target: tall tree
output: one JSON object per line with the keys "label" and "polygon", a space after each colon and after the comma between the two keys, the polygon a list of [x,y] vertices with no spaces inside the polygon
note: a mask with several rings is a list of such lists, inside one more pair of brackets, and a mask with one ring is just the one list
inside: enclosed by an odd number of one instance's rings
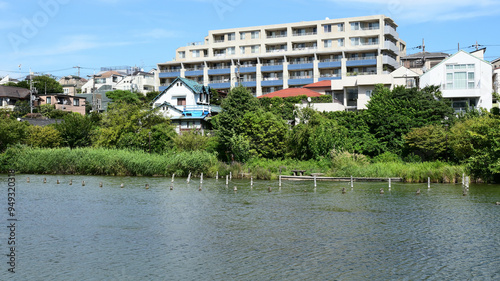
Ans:
{"label": "tall tree", "polygon": [[425,126],[431,124],[441,124],[444,122],[450,122],[454,115],[454,112],[449,101],[443,99],[437,86],[430,86],[420,90],[415,88],[409,89],[402,86],[390,90],[382,85],[377,85],[370,100],[367,105],[367,112],[369,120],[370,130],[382,144],[390,151],[400,154],[404,144],[404,140],[403,136],[408,133],[411,129]]}
{"label": "tall tree", "polygon": [[46,94],[57,93],[63,93],[63,89],[59,82],[55,80],[55,79],[48,76],[36,76],[32,78],[34,87],[38,90],[38,94],[43,94],[48,93]]}

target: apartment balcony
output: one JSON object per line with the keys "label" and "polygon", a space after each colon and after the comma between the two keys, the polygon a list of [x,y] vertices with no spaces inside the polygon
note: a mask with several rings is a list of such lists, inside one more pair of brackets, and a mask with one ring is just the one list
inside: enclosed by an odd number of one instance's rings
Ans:
{"label": "apartment balcony", "polygon": [[277,34],[275,35],[267,35],[266,38],[268,39],[283,38],[287,37],[287,34]]}
{"label": "apartment balcony", "polygon": [[316,47],[312,47],[312,46],[310,47],[297,47],[293,48],[293,51],[296,52],[315,52],[319,49]]}
{"label": "apartment balcony", "polygon": [[288,80],[288,84],[291,86],[298,85],[304,85],[313,83],[313,79],[314,80],[311,76],[294,76],[296,77],[292,77]]}
{"label": "apartment balcony", "polygon": [[371,65],[376,65],[377,63],[376,57],[359,57],[357,58],[348,58],[346,64],[347,67],[355,67]]}
{"label": "apartment balcony", "polygon": [[267,78],[264,78],[262,82],[261,80],[261,85],[262,87],[277,86],[283,86],[283,81],[281,77],[271,77]]}
{"label": "apartment balcony", "polygon": [[251,88],[256,87],[257,83],[256,84],[256,79],[243,79],[241,82],[241,83],[244,87]]}
{"label": "apartment balcony", "polygon": [[180,75],[180,70],[166,70],[168,71],[163,71],[159,73],[159,78],[172,78],[179,77]]}
{"label": "apartment balcony", "polygon": [[282,53],[287,51],[287,49],[266,49],[266,53]]}
{"label": "apartment balcony", "polygon": [[266,63],[261,66],[261,71],[264,72],[272,72],[283,71],[283,64],[281,63]]}
{"label": "apartment balcony", "polygon": [[372,75],[376,75],[378,74],[374,71],[370,72],[349,72],[348,71],[347,76],[355,76]]}
{"label": "apartment balcony", "polygon": [[224,66],[222,67],[212,67],[209,69],[208,70],[208,75],[219,75],[230,74],[231,72],[231,71],[230,67]]}
{"label": "apartment balcony", "polygon": [[291,62],[288,66],[288,70],[298,70],[313,69],[313,63],[301,62]]}
{"label": "apartment balcony", "polygon": [[255,73],[256,71],[256,66],[240,66],[239,71],[241,73]]}
{"label": "apartment balcony", "polygon": [[395,29],[391,26],[387,26],[387,24],[384,28],[384,34],[386,35],[390,35],[395,38],[399,38],[399,34],[397,33],[396,29]]}
{"label": "apartment balcony", "polygon": [[196,106],[176,106],[176,108],[182,111],[184,116],[195,117],[202,117],[208,115],[211,111],[211,106],[205,105],[198,105]]}
{"label": "apartment balcony", "polygon": [[221,89],[230,88],[230,83],[229,79],[225,79],[223,80],[214,80],[210,81],[208,86],[215,89]]}
{"label": "apartment balcony", "polygon": [[300,32],[295,32],[294,31],[293,36],[306,36],[317,35],[317,32],[310,31],[312,32],[304,32],[298,33]]}
{"label": "apartment balcony", "polygon": [[318,81],[331,80],[341,80],[341,75],[337,74],[323,74],[319,79],[318,77]]}
{"label": "apartment balcony", "polygon": [[326,60],[322,60],[318,63],[318,67],[319,69],[326,68],[339,68],[341,67],[341,63],[340,59],[324,59]]}
{"label": "apartment balcony", "polygon": [[204,74],[204,70],[202,69],[186,69],[185,74],[185,76],[203,76]]}
{"label": "apartment balcony", "polygon": [[395,43],[394,43],[391,41],[385,41],[384,44],[384,48],[390,50],[396,54],[399,54],[399,50]]}
{"label": "apartment balcony", "polygon": [[397,62],[396,59],[393,58],[389,56],[383,56],[382,60],[383,62],[383,64],[387,64],[393,66],[395,68],[399,67],[400,65],[401,64]]}

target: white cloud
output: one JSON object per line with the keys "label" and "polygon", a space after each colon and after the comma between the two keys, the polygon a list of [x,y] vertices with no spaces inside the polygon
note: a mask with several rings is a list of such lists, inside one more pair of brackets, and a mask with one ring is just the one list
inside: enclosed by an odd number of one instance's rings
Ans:
{"label": "white cloud", "polygon": [[[349,5],[356,4],[366,10],[372,9],[373,14],[383,14],[394,18],[400,20],[419,23],[424,22],[457,20],[475,18],[483,16],[497,15],[500,11],[500,1],[494,0],[421,0],[417,1],[395,0],[350,0]],[[327,0],[346,6],[345,0]]]}

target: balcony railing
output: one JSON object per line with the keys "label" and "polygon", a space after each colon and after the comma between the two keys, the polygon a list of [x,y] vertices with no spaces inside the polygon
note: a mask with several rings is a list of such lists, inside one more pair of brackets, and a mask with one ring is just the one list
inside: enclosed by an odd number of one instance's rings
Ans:
{"label": "balcony railing", "polygon": [[318,33],[316,32],[307,32],[301,33],[295,32],[294,31],[293,36],[302,36],[315,35]]}
{"label": "balcony railing", "polygon": [[264,77],[263,80],[266,81],[272,81],[281,80],[284,78],[280,77]]}
{"label": "balcony railing", "polygon": [[184,70],[189,71],[200,71],[204,69],[204,67],[199,67],[197,68],[187,68]]}
{"label": "balcony railing", "polygon": [[369,27],[367,26],[365,27],[361,27],[361,30],[379,30],[380,28],[380,26],[373,27]]}
{"label": "balcony railing", "polygon": [[210,79],[209,84],[214,84],[225,83],[229,83],[230,81],[230,79],[223,79],[221,80],[211,80]]}
{"label": "balcony railing", "polygon": [[373,60],[377,58],[374,56],[368,56],[366,57],[361,57],[347,58],[348,61],[352,61],[367,60]]}
{"label": "balcony railing", "polygon": [[375,75],[378,73],[374,72],[349,72],[348,71],[347,76],[355,76],[370,75]]}
{"label": "balcony railing", "polygon": [[224,39],[220,39],[218,40],[214,40],[214,43],[222,43],[226,41]]}
{"label": "balcony railing", "polygon": [[319,48],[315,47],[297,47],[293,48],[293,51],[303,51],[312,50],[316,50]]}
{"label": "balcony railing", "polygon": [[213,69],[211,70],[218,69],[227,69],[231,67],[228,65],[226,66],[217,66],[207,68],[209,69]]}
{"label": "balcony railing", "polygon": [[284,63],[282,62],[276,62],[272,63],[263,63],[262,66],[280,66]]}
{"label": "balcony railing", "polygon": [[276,38],[282,38],[287,37],[287,34],[280,34],[278,35],[267,35],[267,39]]}
{"label": "balcony railing", "polygon": [[[166,70],[161,70],[160,73],[167,73],[178,72],[182,69],[170,69]],[[97,79],[96,82],[97,84]]]}
{"label": "balcony railing", "polygon": [[320,76],[321,78],[330,77],[340,77],[340,74],[333,74],[327,73],[329,74],[321,74]]}
{"label": "balcony railing", "polygon": [[285,52],[288,50],[286,49],[267,49],[266,52],[269,53],[274,53]]}
{"label": "balcony railing", "polygon": [[320,62],[338,62],[342,60],[340,59],[324,59],[320,60]]}
{"label": "balcony railing", "polygon": [[293,65],[294,64],[306,64],[313,63],[313,61],[290,61],[289,63]]}
{"label": "balcony railing", "polygon": [[309,75],[308,75],[304,76],[290,76],[289,79],[309,79],[313,77]]}

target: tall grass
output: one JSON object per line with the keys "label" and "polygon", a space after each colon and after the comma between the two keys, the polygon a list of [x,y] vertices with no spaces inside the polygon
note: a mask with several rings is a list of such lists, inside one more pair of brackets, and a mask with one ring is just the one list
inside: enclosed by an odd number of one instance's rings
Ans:
{"label": "tall grass", "polygon": [[204,151],[174,152],[162,154],[149,154],[141,151],[137,151],[97,148],[61,148],[47,149],[16,146],[10,148],[4,153],[0,155],[0,170],[16,169],[19,173],[48,174],[64,174],[154,176],[169,176],[173,174],[184,177],[191,173],[196,176],[202,173],[207,177],[215,177],[216,173],[223,177],[232,173],[233,178],[239,178],[250,175],[255,179],[261,179],[266,180],[277,179],[279,174],[286,175],[292,175],[294,169],[305,170],[306,174],[315,173],[323,173],[328,176],[345,177],[399,177],[408,182],[426,182],[429,176],[433,182],[454,182],[459,179],[465,171],[465,167],[441,162],[406,163],[399,161],[382,162],[370,163],[369,159],[362,155],[351,154],[344,152],[333,154],[331,159],[302,161],[290,159],[279,160],[259,159],[252,159],[245,164],[238,163],[228,164],[218,161],[215,155]]}

